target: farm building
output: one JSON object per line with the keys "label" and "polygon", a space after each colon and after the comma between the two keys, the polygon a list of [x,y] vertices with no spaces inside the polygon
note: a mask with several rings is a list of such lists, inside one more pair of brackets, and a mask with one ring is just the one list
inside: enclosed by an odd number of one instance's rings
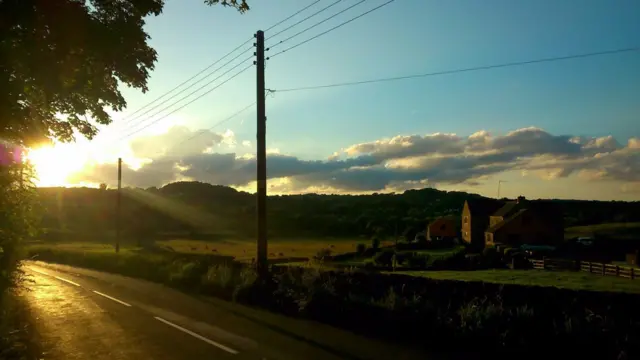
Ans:
{"label": "farm building", "polygon": [[456,228],[456,225],[452,217],[441,217],[436,219],[427,225],[427,229],[426,236],[427,240],[432,241],[436,241],[444,239],[452,239],[458,237],[458,232]]}
{"label": "farm building", "polygon": [[528,201],[524,197],[520,197],[514,201],[509,201],[498,206],[494,203],[475,204],[466,202],[463,211],[463,239],[478,248],[503,244],[514,246],[525,244],[536,245],[552,245],[563,239],[564,232],[562,212],[552,202],[544,201]]}

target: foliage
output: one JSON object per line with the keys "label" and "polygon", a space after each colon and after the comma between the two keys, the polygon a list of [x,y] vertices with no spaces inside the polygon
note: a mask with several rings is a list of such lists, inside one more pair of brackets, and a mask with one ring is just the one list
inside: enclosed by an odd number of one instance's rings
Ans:
{"label": "foliage", "polygon": [[36,318],[29,308],[23,297],[12,291],[0,294],[0,327],[0,359],[37,359],[41,358],[42,352],[42,342],[36,330]]}
{"label": "foliage", "polygon": [[395,254],[395,251],[391,250],[385,250],[383,251],[378,253],[374,256],[373,260],[376,265],[385,266],[391,266],[392,264],[392,260]]}
{"label": "foliage", "polygon": [[371,248],[375,251],[376,251],[380,248],[380,244],[381,242],[379,238],[380,237],[374,236],[372,239]]}
{"label": "foliage", "polygon": [[250,8],[247,3],[246,0],[239,0],[241,1],[235,0],[205,0],[205,3],[209,5],[213,5],[218,4],[225,6],[230,6],[235,8],[242,12],[248,11]]}
{"label": "foliage", "polygon": [[366,245],[361,243],[360,243],[356,245],[356,253],[360,255],[364,254],[366,250]]}
{"label": "foliage", "polygon": [[25,239],[36,234],[36,227],[38,220],[38,213],[36,208],[37,198],[32,184],[29,179],[33,169],[27,164],[9,164],[0,166],[0,292],[13,285],[20,274],[16,271],[21,255],[21,245]]}
{"label": "foliage", "polygon": [[[405,191],[401,194],[360,195],[319,195],[313,194],[278,196],[270,196],[268,200],[267,217],[270,238],[282,238],[358,237],[371,239],[374,235],[380,240],[394,235],[396,226],[393,216],[410,212],[416,214],[410,222],[421,222],[427,216],[440,216],[450,214],[459,214],[465,201],[478,195],[459,192],[448,192],[431,189]],[[204,237],[208,233],[225,234],[243,238],[255,236],[254,226],[246,226],[255,222],[255,195],[246,193],[227,187],[195,182],[176,182],[154,190],[130,189],[124,191],[122,199],[123,227],[129,228],[143,221],[152,235],[160,233],[175,233],[187,235],[190,229]],[[113,224],[116,191],[81,188],[47,188],[38,190],[47,209],[44,224],[46,228],[59,229],[65,226],[70,230],[92,234],[101,226]],[[640,222],[640,202],[588,202],[558,201],[567,216],[579,211],[590,209],[601,214],[600,221],[605,221],[616,214],[624,213]],[[399,229],[405,226],[406,217],[400,217]],[[297,256],[285,251],[286,256]]]}
{"label": "foliage", "polygon": [[[163,0],[136,1],[66,0],[47,1],[25,0],[2,0],[0,4],[0,30],[2,61],[0,80],[0,136],[15,144],[31,146],[47,142],[52,138],[62,141],[72,141],[76,132],[90,139],[97,134],[97,125],[109,124],[112,120],[107,110],[120,111],[127,105],[120,91],[123,84],[146,92],[149,74],[157,59],[157,52],[147,44],[149,37],[144,28],[146,17],[160,15],[164,4]],[[248,10],[247,3],[233,0],[207,0],[208,5],[219,4],[235,7],[242,12]]]}

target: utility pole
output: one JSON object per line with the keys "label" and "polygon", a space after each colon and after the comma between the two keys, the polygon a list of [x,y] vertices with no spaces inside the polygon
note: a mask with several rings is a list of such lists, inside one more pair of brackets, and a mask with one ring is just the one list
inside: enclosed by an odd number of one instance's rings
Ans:
{"label": "utility pole", "polygon": [[121,226],[121,191],[122,169],[122,158],[118,158],[118,185],[116,199],[116,240],[115,249],[116,253],[119,253],[120,244]]}
{"label": "utility pole", "polygon": [[264,32],[260,30],[255,34],[256,40],[256,62],[255,60],[257,79],[256,77],[257,91],[256,95],[257,107],[257,260],[256,264],[258,273],[264,277],[268,269],[267,252],[266,202],[267,191],[266,182],[266,125],[265,102],[265,83],[264,72],[265,68],[264,43]]}

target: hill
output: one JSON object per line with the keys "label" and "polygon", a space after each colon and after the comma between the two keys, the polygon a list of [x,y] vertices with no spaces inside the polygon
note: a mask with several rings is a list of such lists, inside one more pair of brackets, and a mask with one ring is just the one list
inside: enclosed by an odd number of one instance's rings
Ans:
{"label": "hill", "polygon": [[[410,236],[417,231],[423,230],[426,222],[438,216],[449,215],[459,216],[465,200],[482,196],[463,192],[450,192],[427,188],[418,190],[408,190],[401,194],[345,195],[329,195],[307,194],[269,197],[267,219],[270,236],[370,236],[374,234],[386,236],[405,233]],[[203,234],[245,237],[254,235],[256,195],[238,191],[233,188],[197,182],[175,182],[160,188],[138,189],[122,189],[122,226],[126,233],[144,235],[172,232],[190,232],[194,235]],[[86,188],[38,188],[44,209],[43,224],[45,228],[72,233],[110,235],[115,227],[116,191]],[[640,221],[640,202],[612,202],[565,200],[553,200],[561,207],[565,215],[565,226],[574,226],[616,222]]]}

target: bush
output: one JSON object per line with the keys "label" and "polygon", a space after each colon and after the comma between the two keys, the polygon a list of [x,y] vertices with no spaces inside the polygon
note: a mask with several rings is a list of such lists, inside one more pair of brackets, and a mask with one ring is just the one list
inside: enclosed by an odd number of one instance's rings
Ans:
{"label": "bush", "polygon": [[411,268],[422,269],[426,269],[428,266],[429,255],[411,255],[407,257],[407,266]]}
{"label": "bush", "polygon": [[372,238],[372,243],[371,248],[375,251],[376,251],[380,248],[380,244],[381,244],[380,240],[377,236]]}
{"label": "bush", "polygon": [[361,243],[358,243],[356,247],[356,253],[360,255],[363,255],[365,253],[366,249],[366,245]]}
{"label": "bush", "polygon": [[233,275],[233,271],[231,267],[226,264],[218,264],[209,266],[206,273],[201,280],[203,284],[214,288],[225,289],[229,288],[232,284]]}
{"label": "bush", "polygon": [[318,251],[315,256],[315,259],[320,260],[322,260],[331,256],[332,252],[332,250],[328,248],[323,248]]}
{"label": "bush", "polygon": [[28,238],[33,237],[36,233],[36,225],[38,221],[38,214],[36,210],[37,198],[34,186],[28,179],[34,178],[33,170],[29,165],[12,163],[8,164],[4,161],[7,154],[4,145],[0,143],[0,166],[0,300],[5,290],[17,284],[20,278],[18,267],[23,252],[22,243]]}
{"label": "bush", "polygon": [[374,256],[373,260],[376,265],[383,266],[388,266],[388,267],[392,266],[392,260],[396,253],[392,250],[386,250],[381,252],[380,252]]}

